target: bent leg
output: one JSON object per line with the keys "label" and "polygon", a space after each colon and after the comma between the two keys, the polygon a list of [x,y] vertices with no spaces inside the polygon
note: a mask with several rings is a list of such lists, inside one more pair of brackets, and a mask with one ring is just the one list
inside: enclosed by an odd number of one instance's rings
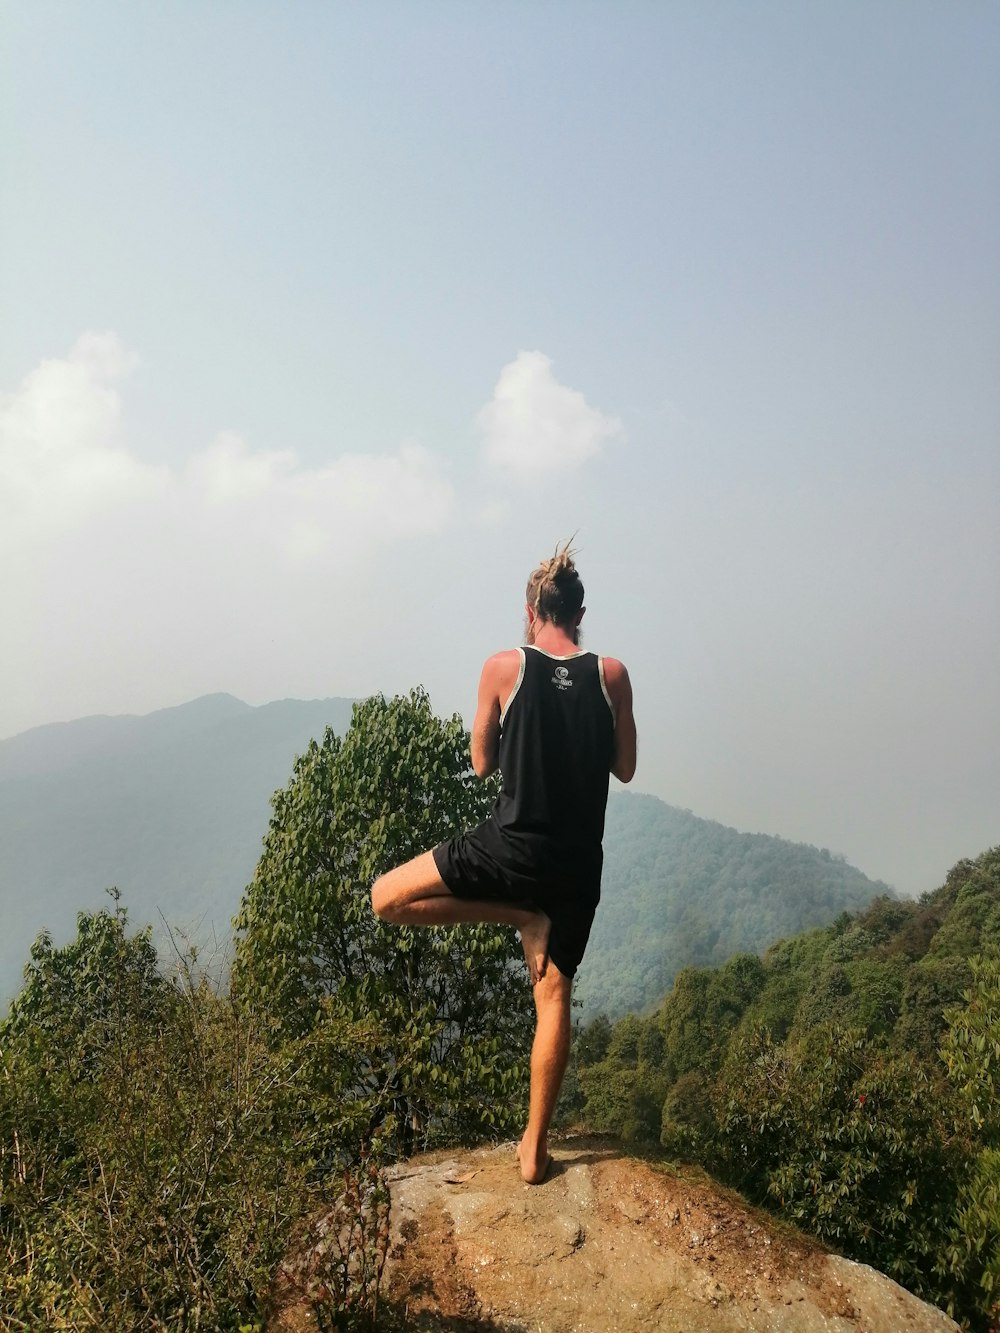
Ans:
{"label": "bent leg", "polygon": [[424,921],[420,914],[425,910],[434,911],[433,907],[423,908],[422,904],[458,903],[442,880],[431,852],[426,852],[381,876],[374,882],[371,892],[373,912],[382,919],[395,924],[443,924],[444,920]]}
{"label": "bent leg", "polygon": [[432,852],[426,852],[377,879],[372,889],[372,908],[380,918],[394,924],[428,926],[467,923],[493,923],[513,926],[520,934],[531,979],[533,984],[546,972],[550,923],[546,914],[505,903],[462,899],[455,896],[440,877]]}
{"label": "bent leg", "polygon": [[522,1177],[528,1184],[542,1183],[550,1163],[547,1136],[567,1065],[570,1047],[572,980],[564,975],[553,964],[534,987],[537,1021],[531,1056],[530,1093],[528,1124],[517,1150]]}

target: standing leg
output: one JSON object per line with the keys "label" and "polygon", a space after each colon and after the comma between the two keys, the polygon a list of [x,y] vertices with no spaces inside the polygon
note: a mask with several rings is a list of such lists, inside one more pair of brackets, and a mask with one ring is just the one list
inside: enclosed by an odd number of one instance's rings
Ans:
{"label": "standing leg", "polygon": [[547,1136],[568,1061],[571,1032],[571,1002],[572,980],[564,976],[553,963],[534,987],[537,1021],[531,1056],[530,1094],[528,1124],[518,1148],[521,1175],[527,1183],[536,1184],[543,1180],[550,1164]]}

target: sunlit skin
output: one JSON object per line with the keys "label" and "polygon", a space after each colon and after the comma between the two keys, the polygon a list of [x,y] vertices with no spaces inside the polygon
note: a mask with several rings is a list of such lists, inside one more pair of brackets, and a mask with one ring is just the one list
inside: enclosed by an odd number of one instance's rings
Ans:
{"label": "sunlit skin", "polygon": [[[548,949],[551,921],[544,913],[492,902],[479,902],[456,898],[441,879],[430,851],[378,878],[372,888],[372,908],[381,919],[396,924],[431,926],[483,922],[513,926],[520,935],[536,1006],[536,1028],[531,1050],[529,1112],[527,1126],[516,1151],[522,1177],[528,1184],[540,1184],[549,1168],[548,1133],[568,1059],[570,1043],[572,979],[563,975],[555,965],[549,966]],[[497,652],[484,663],[479,684],[477,709],[471,732],[471,759],[476,774],[483,779],[498,769],[501,713],[517,682],[520,663],[518,649]],[[605,683],[615,715],[614,750],[610,771],[624,783],[634,776],[637,748],[631,686],[625,666],[614,658],[604,658]],[[557,656],[569,655],[577,650],[583,607],[565,628],[538,617],[530,604],[527,609],[526,642]]]}

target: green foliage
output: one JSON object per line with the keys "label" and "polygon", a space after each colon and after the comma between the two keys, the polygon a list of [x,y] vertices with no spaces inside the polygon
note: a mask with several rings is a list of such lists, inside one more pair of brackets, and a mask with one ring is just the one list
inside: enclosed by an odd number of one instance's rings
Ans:
{"label": "green foliage", "polygon": [[980,1289],[994,1302],[1000,1297],[1000,1087],[1000,956],[974,956],[970,961],[971,987],[965,992],[963,1005],[945,1011],[949,1029],[941,1051],[950,1079],[959,1093],[979,1149],[971,1176],[960,1195],[953,1238],[947,1255],[953,1271],[969,1279],[977,1276]]}
{"label": "green foliage", "polygon": [[700,1065],[704,1052],[704,1019],[711,976],[710,969],[687,968],[678,974],[671,993],[665,1001],[658,1016],[664,1036],[663,1071],[671,1081]]}
{"label": "green foliage", "polygon": [[[662,1035],[655,1020],[629,1015],[606,1033],[600,1018],[581,1033],[574,1053],[578,1061],[577,1078],[585,1103],[588,1124],[599,1131],[614,1133],[630,1144],[656,1144],[660,1130],[660,1109],[668,1082],[661,1069],[663,1044]],[[599,1062],[584,1066],[581,1059],[589,1052],[604,1052]]]}
{"label": "green foliage", "polygon": [[951,1103],[943,1083],[909,1061],[893,1057],[884,1043],[840,1027],[814,1028],[805,1044],[776,1046],[766,1032],[736,1045],[713,1096],[717,1129],[711,1148],[714,1168],[753,1201],[775,1205],[783,1215],[833,1245],[878,1268],[920,1294],[939,1298],[941,1288],[931,1280],[947,1236],[964,1162],[963,1142],[955,1137]]}
{"label": "green foliage", "polygon": [[797,1010],[794,1025],[795,1032],[805,1032],[836,1014],[839,1021],[871,1035],[892,1033],[901,1011],[907,964],[903,960],[856,956],[844,963],[835,961],[837,941],[827,952],[822,966],[802,997]]}
{"label": "green foliage", "polygon": [[320,1329],[373,1328],[387,1241],[387,1196],[380,1166],[384,1157],[444,1134],[455,1138],[509,1125],[523,1099],[524,1051],[531,1028],[530,994],[513,934],[487,928],[419,932],[386,928],[370,912],[369,887],[377,873],[482,817],[491,793],[468,768],[468,739],[458,722],[433,719],[425,694],[359,705],[343,743],[330,731],[299,760],[289,786],[276,795],[270,832],[241,916],[235,985],[229,996],[218,993],[186,967],[171,981],[160,973],[148,930],[129,936],[125,909],[79,914],[77,938],[60,950],[44,935],[34,944],[23,989],[0,1028],[0,1324],[7,1329],[260,1330],[290,1293],[307,1299]]}
{"label": "green foliage", "polygon": [[[113,912],[81,917],[77,939],[60,951],[43,938],[36,946],[24,990],[0,1030],[0,1325],[10,1329],[234,1330],[267,1314],[275,1273],[294,1231],[323,1198],[349,1196],[359,1141],[372,1115],[354,1083],[354,1068],[374,1034],[360,1027],[326,1024],[319,1032],[282,1047],[253,1016],[184,973],[172,984],[153,971],[148,932],[128,937],[124,908]],[[316,1297],[321,1305],[333,1299],[325,1290]]]}
{"label": "green foliage", "polygon": [[942,1052],[950,1077],[960,1090],[979,1133],[991,1146],[1000,1147],[1000,1103],[998,1097],[1000,1078],[1000,957],[976,955],[969,960],[972,984],[963,996],[964,1004],[947,1009],[945,1015],[949,1030]]}
{"label": "green foliage", "polygon": [[632,1067],[616,1064],[609,1059],[602,1063],[579,1071],[580,1086],[586,1100],[586,1117],[588,1126],[598,1131],[613,1133],[628,1144],[641,1145],[655,1144],[659,1140],[662,1102],[668,1085],[663,1075],[652,1065],[641,1062]]}
{"label": "green foliage", "polygon": [[671,1082],[693,1069],[712,1073],[718,1068],[728,1041],[747,1008],[757,999],[764,985],[765,969],[760,959],[752,955],[735,955],[720,969],[685,969],[678,977],[673,991],[660,1009],[659,1020],[663,1036],[662,1066]]}
{"label": "green foliage", "polygon": [[947,1029],[945,1014],[947,1007],[954,1004],[966,989],[971,978],[969,963],[965,958],[947,956],[940,958],[922,957],[907,969],[901,999],[901,1012],[896,1027],[896,1037],[899,1044],[927,1062],[933,1061]]}
{"label": "green foliage", "polygon": [[580,1120],[648,1143],[655,1125],[648,1098],[660,1095],[659,1140],[668,1151],[714,1170],[735,1186],[853,1257],[874,1264],[934,1302],[949,1305],[961,1318],[982,1322],[1000,1296],[1000,953],[1000,848],[956,866],[941,889],[915,904],[879,897],[855,917],[843,912],[830,926],[778,942],[763,957],[735,957],[723,967],[683,969],[653,1021],[627,1017],[610,1030],[591,1024],[600,1041],[577,1046]]}
{"label": "green foliage", "polygon": [[532,1026],[530,995],[514,934],[488,928],[415,931],[386,928],[371,913],[368,890],[376,874],[483,816],[491,793],[468,768],[468,739],[457,718],[441,723],[419,691],[408,698],[359,704],[343,743],[330,731],[297,762],[291,783],[275,797],[271,829],[239,922],[241,934],[232,994],[223,996],[185,970],[172,982],[161,976],[148,931],[129,936],[124,909],[79,916],[77,939],[61,950],[43,936],[35,944],[22,991],[0,1029],[0,1229],[5,1262],[0,1273],[0,1322],[6,1328],[261,1329],[290,1291],[306,1298],[321,1329],[372,1328],[388,1233],[382,1158],[443,1137],[472,1136],[509,1125],[524,1103],[524,1052]]}
{"label": "green foliage", "polygon": [[160,974],[150,928],[127,937],[127,915],[116,889],[111,890],[114,910],[77,914],[77,937],[67,946],[57,949],[46,932],[35,940],[24,973],[24,985],[0,1028],[6,1039],[44,1036],[74,1042],[82,1059],[104,1048],[126,1015],[149,1022],[156,1021],[169,989]]}
{"label": "green foliage", "polygon": [[584,1065],[592,1065],[601,1061],[607,1056],[611,1036],[612,1026],[606,1015],[602,1014],[580,1029],[575,1038],[573,1052],[575,1060]]}
{"label": "green foliage", "polygon": [[1000,950],[1000,845],[975,859],[960,861],[949,873],[944,887],[935,896],[936,900],[947,905],[946,916],[927,950],[934,957],[954,956],[966,958],[977,951]]}
{"label": "green foliage", "polygon": [[747,1007],[737,1031],[746,1034],[765,1027],[777,1041],[786,1036],[794,1023],[802,997],[810,987],[830,942],[838,938],[851,918],[845,914],[829,929],[812,931],[788,940],[779,941],[768,950],[764,957],[764,984],[757,996]]}
{"label": "green foliage", "polygon": [[469,765],[468,737],[457,716],[445,722],[433,716],[424,691],[388,700],[378,696],[357,705],[343,741],[329,730],[297,760],[291,781],[273,800],[274,811],[261,859],[238,918],[234,988],[244,1006],[274,1015],[284,1036],[313,1032],[329,1013],[350,1024],[377,1018],[381,1035],[355,1069],[355,1078],[381,1097],[379,1117],[394,1116],[402,1154],[447,1138],[470,1138],[511,1128],[522,1112],[525,1094],[524,1051],[530,1039],[534,1014],[514,933],[492,926],[416,929],[387,926],[372,914],[369,893],[375,877],[482,819],[489,809],[494,785],[478,782]]}
{"label": "green foliage", "polygon": [[698,1071],[691,1070],[677,1079],[670,1088],[662,1107],[660,1141],[667,1151],[685,1160],[698,1160],[706,1145],[711,1142],[715,1127],[711,1098],[712,1083]]}

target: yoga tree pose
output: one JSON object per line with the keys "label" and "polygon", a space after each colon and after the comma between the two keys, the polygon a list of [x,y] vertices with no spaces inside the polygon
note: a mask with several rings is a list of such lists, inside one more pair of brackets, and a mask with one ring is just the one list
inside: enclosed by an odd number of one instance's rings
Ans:
{"label": "yoga tree pose", "polygon": [[600,894],[603,831],[610,773],[629,783],[636,767],[636,734],[629,677],[623,663],[579,648],[584,590],[568,544],[534,570],[527,583],[525,646],[496,653],[483,664],[471,742],[473,769],[483,778],[500,768],[502,787],[491,815],[481,826],[441,844],[378,878],[372,888],[372,908],[384,921],[411,926],[487,922],[511,925],[519,932],[534,993],[537,1020],[531,1053],[529,1117],[517,1154],[525,1182],[541,1183],[551,1162],[546,1139],[570,1052],[572,980],[584,954]]}

